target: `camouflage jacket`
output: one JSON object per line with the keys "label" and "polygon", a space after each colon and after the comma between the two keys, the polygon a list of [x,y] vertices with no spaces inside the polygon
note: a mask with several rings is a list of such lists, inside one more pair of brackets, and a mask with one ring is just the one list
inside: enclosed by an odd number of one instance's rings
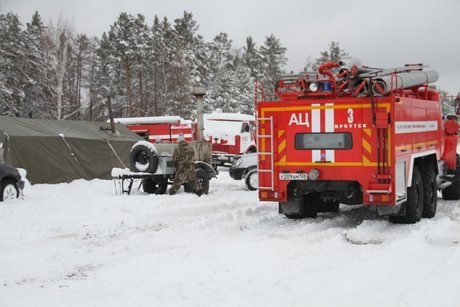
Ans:
{"label": "camouflage jacket", "polygon": [[191,168],[194,164],[195,159],[194,156],[194,151],[190,144],[184,141],[182,141],[181,143],[180,141],[178,148],[174,149],[173,160],[174,164],[176,168]]}

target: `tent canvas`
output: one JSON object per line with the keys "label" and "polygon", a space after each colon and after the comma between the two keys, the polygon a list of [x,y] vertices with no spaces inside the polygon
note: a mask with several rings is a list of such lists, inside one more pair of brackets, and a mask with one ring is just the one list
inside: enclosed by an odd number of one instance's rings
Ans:
{"label": "tent canvas", "polygon": [[129,157],[131,146],[141,139],[139,136],[120,124],[116,124],[116,133],[112,133],[109,123],[83,121],[51,120],[5,117],[0,116],[0,160],[15,167],[27,169],[27,177],[32,184],[41,183],[52,183],[69,182],[75,179],[91,179],[98,178],[109,179],[112,168],[124,168],[129,167]]}

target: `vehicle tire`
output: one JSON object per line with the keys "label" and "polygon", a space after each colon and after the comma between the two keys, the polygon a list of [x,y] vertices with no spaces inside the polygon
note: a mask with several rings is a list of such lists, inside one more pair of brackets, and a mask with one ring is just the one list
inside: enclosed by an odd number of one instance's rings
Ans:
{"label": "vehicle tire", "polygon": [[[209,177],[207,173],[204,169],[200,168],[198,168],[194,171],[196,172],[197,179],[201,187],[201,194],[208,194],[209,190]],[[185,183],[184,186],[184,191],[187,193],[195,193],[194,189],[191,187],[189,183]]]}
{"label": "vehicle tire", "polygon": [[160,179],[158,183],[158,189],[157,194],[162,195],[166,193],[168,186],[168,179],[166,178],[162,178],[164,179]]}
{"label": "vehicle tire", "polygon": [[136,172],[140,172],[155,173],[157,170],[159,162],[159,159],[155,151],[147,146],[142,144],[138,144],[131,150],[130,157],[130,165],[131,171]]}
{"label": "vehicle tire", "polygon": [[306,195],[305,195],[303,199],[303,202],[304,216],[308,218],[316,218],[318,213],[318,206],[320,201],[320,194],[318,193],[310,193]]}
{"label": "vehicle tire", "polygon": [[284,214],[286,218],[295,220],[307,218],[305,217],[308,217],[303,214],[302,215],[300,214],[292,214],[282,213]]}
{"label": "vehicle tire", "polygon": [[258,189],[258,173],[257,169],[252,169],[254,170],[250,170],[246,175],[245,180],[246,185],[249,190],[253,191]]}
{"label": "vehicle tire", "polygon": [[165,194],[167,190],[167,179],[160,179],[144,178],[142,182],[144,192],[152,194]]}
{"label": "vehicle tire", "polygon": [[436,174],[432,166],[433,165],[428,165],[422,168],[423,193],[423,208],[422,217],[427,218],[431,218],[435,216],[437,207],[437,187]]}
{"label": "vehicle tire", "polygon": [[325,201],[327,202],[322,201],[320,206],[318,209],[319,212],[338,212],[339,208],[339,202],[335,201]]}
{"label": "vehicle tire", "polygon": [[459,200],[460,198],[460,159],[457,159],[457,166],[456,168],[454,180],[453,179],[452,185],[442,190],[442,196],[444,200]]}
{"label": "vehicle tire", "polygon": [[418,167],[414,166],[413,174],[412,179],[412,183],[411,187],[407,189],[407,200],[405,204],[405,214],[402,216],[390,216],[390,221],[394,223],[401,223],[410,224],[418,222],[422,217],[424,198],[423,187],[423,183],[421,175]]}
{"label": "vehicle tire", "polygon": [[201,168],[197,168],[199,169],[196,169],[196,173],[198,181],[201,187],[201,193],[204,194],[208,194],[209,190],[209,177],[206,171]]}
{"label": "vehicle tire", "polygon": [[18,198],[19,196],[19,189],[15,180],[7,178],[3,180],[0,184],[0,201],[12,200]]}

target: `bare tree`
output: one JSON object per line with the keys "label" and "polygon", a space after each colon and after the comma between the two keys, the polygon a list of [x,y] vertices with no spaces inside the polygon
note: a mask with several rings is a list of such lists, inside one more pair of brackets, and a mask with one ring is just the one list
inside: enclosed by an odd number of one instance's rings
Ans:
{"label": "bare tree", "polygon": [[50,50],[49,50],[52,60],[52,64],[55,80],[56,106],[55,119],[63,119],[63,111],[64,109],[63,100],[64,78],[68,70],[69,52],[69,45],[72,34],[72,27],[68,22],[59,17],[56,25],[50,24],[47,29],[48,42]]}

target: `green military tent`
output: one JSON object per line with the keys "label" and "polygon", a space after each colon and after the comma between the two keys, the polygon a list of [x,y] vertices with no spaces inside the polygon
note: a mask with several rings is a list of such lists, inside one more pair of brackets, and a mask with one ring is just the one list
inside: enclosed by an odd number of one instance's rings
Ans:
{"label": "green military tent", "polygon": [[69,182],[75,179],[111,178],[111,171],[113,167],[122,168],[129,167],[129,157],[131,146],[141,139],[138,135],[132,132],[123,125],[115,124],[116,132],[112,133],[109,123],[83,121],[51,120],[4,117],[0,115],[0,161],[16,167],[23,168],[27,171],[27,178],[32,184]]}

